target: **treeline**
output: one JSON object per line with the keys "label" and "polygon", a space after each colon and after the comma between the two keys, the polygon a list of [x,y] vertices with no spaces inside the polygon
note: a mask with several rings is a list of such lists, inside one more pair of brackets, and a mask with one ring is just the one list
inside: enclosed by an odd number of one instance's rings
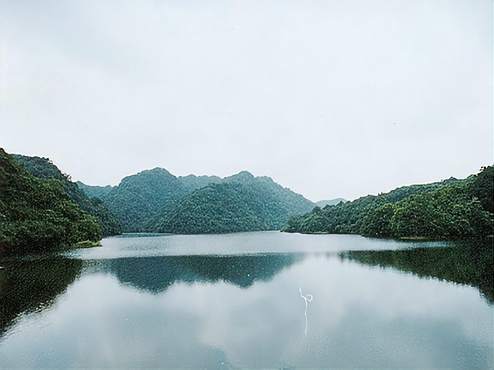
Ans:
{"label": "treeline", "polygon": [[39,178],[34,176],[27,171],[0,147],[0,253],[17,253],[45,251],[58,246],[71,245],[84,240],[97,241],[102,237],[102,227],[96,217],[81,209],[68,195],[63,181],[55,177]]}
{"label": "treeline", "polygon": [[160,232],[186,234],[238,232],[256,230],[271,230],[280,229],[286,222],[290,215],[290,210],[285,203],[278,199],[270,193],[261,189],[256,185],[249,186],[239,183],[231,183],[213,184],[197,190],[185,197],[161,217],[155,228]]}
{"label": "treeline", "polygon": [[494,207],[493,203],[494,191],[494,168],[490,166],[481,169],[480,173],[463,180],[451,179],[436,183],[401,187],[388,193],[363,197],[351,202],[347,202],[322,208],[316,207],[309,213],[291,218],[283,230],[289,232],[314,233],[351,233],[374,237],[409,238],[453,239],[474,236],[494,235]]}
{"label": "treeline", "polygon": [[77,183],[71,181],[70,176],[65,174],[47,158],[25,156],[21,155],[12,155],[15,161],[19,164],[32,175],[41,179],[50,179],[58,181],[61,184],[66,195],[84,211],[96,218],[101,228],[102,235],[107,236],[116,235],[121,233],[122,229],[119,221],[107,208],[99,198],[95,197],[89,197],[85,192],[80,189]]}
{"label": "treeline", "polygon": [[280,229],[292,215],[309,212],[315,205],[301,195],[281,186],[268,177],[256,177],[246,171],[224,178],[213,176],[194,176],[176,177],[163,168],[155,168],[124,178],[118,186],[108,189],[80,184],[81,188],[89,194],[100,193],[102,202],[117,218],[121,224],[124,232],[140,232],[145,231],[187,234],[208,233],[220,233]]}

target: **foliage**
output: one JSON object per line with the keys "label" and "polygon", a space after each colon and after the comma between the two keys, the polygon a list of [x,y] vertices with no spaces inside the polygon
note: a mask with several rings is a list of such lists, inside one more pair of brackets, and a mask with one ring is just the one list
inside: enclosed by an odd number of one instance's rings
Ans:
{"label": "foliage", "polygon": [[109,193],[102,197],[103,202],[117,217],[121,223],[125,232],[132,232],[147,231],[147,225],[159,215],[186,194],[186,190],[179,180],[174,176],[164,169],[160,168],[143,171],[137,174],[124,178],[119,185],[113,188]]}
{"label": "foliage", "polygon": [[[190,175],[177,178],[164,169],[156,168],[123,179],[121,183],[100,199],[118,217],[126,232],[151,231],[191,233],[229,232],[236,231],[278,229],[287,221],[289,216],[309,211],[314,204],[302,196],[282,187],[267,177],[255,177],[247,171],[222,179],[216,176],[200,176]],[[93,191],[83,184],[82,190]]]}
{"label": "foliage", "polygon": [[280,229],[291,216],[306,212],[313,207],[313,203],[309,201],[299,194],[281,186],[268,177],[256,177],[246,171],[242,171],[237,174],[223,179],[221,184],[215,184],[197,190],[173,208],[172,212],[166,215],[158,226],[158,230],[163,232],[186,233],[218,233],[244,231]]}
{"label": "foliage", "polygon": [[488,167],[483,167],[480,173],[474,177],[471,183],[471,191],[474,196],[478,198],[482,205],[484,209],[494,214],[494,199],[493,195],[494,183],[494,169],[493,165]]}
{"label": "foliage", "polygon": [[187,194],[195,190],[202,188],[211,184],[219,183],[223,182],[221,178],[217,176],[206,176],[186,175],[188,176],[183,176],[177,177],[186,190]]}
{"label": "foliage", "polygon": [[32,157],[20,155],[12,155],[16,162],[18,163],[34,176],[43,179],[54,179],[61,183],[65,192],[69,197],[73,201],[83,210],[96,218],[101,227],[103,236],[115,235],[121,233],[121,227],[119,222],[115,216],[110,212],[100,199],[96,198],[90,198],[79,188],[78,184],[72,182],[69,176],[61,172],[48,158]]}
{"label": "foliage", "polygon": [[110,192],[113,188],[113,187],[109,185],[105,186],[97,186],[87,185],[81,182],[82,181],[77,181],[76,183],[80,190],[81,190],[90,198],[101,198],[103,197]]}
{"label": "foliage", "polygon": [[337,205],[314,209],[310,213],[290,219],[283,230],[290,232],[312,233],[316,232],[337,233],[354,233],[377,237],[422,237],[438,239],[460,238],[470,236],[483,236],[493,234],[494,224],[492,211],[493,187],[493,167],[485,167],[478,175],[472,176],[464,180],[450,179],[437,183],[402,187],[385,194],[363,197],[351,202],[341,203]]}
{"label": "foliage", "polygon": [[220,233],[259,230],[268,230],[279,229],[288,219],[292,215],[299,211],[300,204],[287,202],[288,195],[280,194],[277,183],[273,190],[268,187],[273,185],[261,178],[260,182],[239,183],[230,179],[226,182],[219,184],[213,184],[195,191],[183,199],[169,212],[163,218],[156,227],[160,232],[183,233]]}
{"label": "foliage", "polygon": [[96,218],[81,210],[74,201],[69,198],[65,191],[63,182],[55,178],[43,179],[34,177],[17,164],[10,155],[0,148],[0,251],[16,253],[35,251],[44,251],[61,245],[71,245],[84,240],[99,240],[101,236],[101,228]]}

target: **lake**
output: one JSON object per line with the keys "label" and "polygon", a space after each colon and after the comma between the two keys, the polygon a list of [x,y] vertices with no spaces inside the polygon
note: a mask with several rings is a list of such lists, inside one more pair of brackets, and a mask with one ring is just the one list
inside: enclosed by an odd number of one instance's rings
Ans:
{"label": "lake", "polygon": [[83,249],[43,256],[5,259],[0,262],[0,368],[234,368],[321,368],[492,369],[494,365],[494,302],[492,242],[403,242],[346,235],[304,235],[275,232],[255,232],[223,235],[128,235],[104,239],[101,248]]}

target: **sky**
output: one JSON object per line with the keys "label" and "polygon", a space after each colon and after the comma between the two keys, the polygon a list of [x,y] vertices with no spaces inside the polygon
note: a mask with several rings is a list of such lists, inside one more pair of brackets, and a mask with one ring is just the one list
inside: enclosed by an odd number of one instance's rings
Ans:
{"label": "sky", "polygon": [[267,176],[313,200],[341,197],[349,199],[390,190],[402,185],[435,181],[451,177],[464,177],[493,162],[494,133],[493,120],[493,0],[162,0],[0,1],[0,144],[7,152],[48,157],[73,179],[93,185],[117,184],[124,177],[148,168],[163,167],[176,175],[199,174],[226,176],[244,170]]}

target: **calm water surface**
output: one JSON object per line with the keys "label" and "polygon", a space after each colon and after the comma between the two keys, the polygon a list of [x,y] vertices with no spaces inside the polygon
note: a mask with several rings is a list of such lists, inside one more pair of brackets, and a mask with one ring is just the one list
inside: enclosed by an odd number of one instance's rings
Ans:
{"label": "calm water surface", "polygon": [[[104,239],[102,247],[42,257],[0,261],[0,282],[0,368],[245,368],[325,368],[490,369],[494,368],[493,248],[476,242],[457,244],[433,243],[410,243],[370,239],[354,236],[284,234],[276,231],[222,235],[178,236],[128,236]],[[307,308],[299,289],[305,297],[314,296]]]}

